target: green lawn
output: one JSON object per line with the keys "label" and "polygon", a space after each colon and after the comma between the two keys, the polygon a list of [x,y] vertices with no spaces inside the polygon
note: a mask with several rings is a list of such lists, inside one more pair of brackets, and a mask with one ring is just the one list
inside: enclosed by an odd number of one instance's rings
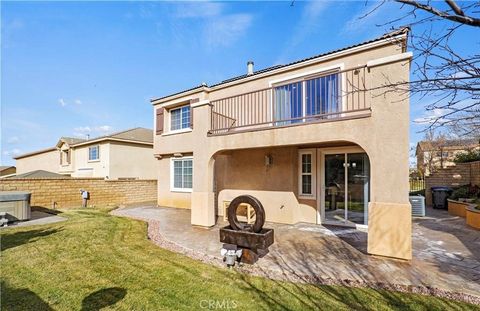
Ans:
{"label": "green lawn", "polygon": [[106,210],[66,210],[62,215],[69,217],[68,221],[51,225],[7,229],[1,230],[1,310],[97,310],[101,308],[123,310],[197,310],[208,309],[210,303],[211,309],[264,310],[305,310],[309,309],[336,310],[366,309],[385,310],[397,309],[406,310],[478,310],[476,306],[425,296],[375,290],[328,286],[301,285],[248,276],[234,271],[216,268],[157,247],[146,239],[146,223],[108,215]]}

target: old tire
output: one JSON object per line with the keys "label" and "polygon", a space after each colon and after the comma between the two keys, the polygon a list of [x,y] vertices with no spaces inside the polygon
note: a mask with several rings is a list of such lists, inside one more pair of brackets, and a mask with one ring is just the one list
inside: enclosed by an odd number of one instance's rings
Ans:
{"label": "old tire", "polygon": [[[228,220],[232,229],[236,230],[253,232],[257,233],[261,231],[263,227],[265,220],[265,211],[260,201],[256,198],[250,195],[241,195],[232,200],[228,208]],[[243,203],[247,203],[254,209],[256,217],[255,223],[253,225],[240,222],[238,218],[236,213],[238,206]]]}

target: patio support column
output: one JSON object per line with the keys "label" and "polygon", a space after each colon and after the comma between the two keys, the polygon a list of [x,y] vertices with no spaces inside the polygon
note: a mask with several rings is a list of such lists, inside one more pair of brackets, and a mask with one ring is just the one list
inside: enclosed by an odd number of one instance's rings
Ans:
{"label": "patio support column", "polygon": [[388,141],[385,137],[381,152],[371,152],[371,200],[369,204],[368,223],[368,253],[370,254],[409,260],[412,259],[412,220],[411,207],[408,200],[408,193],[409,189],[408,178],[409,169],[408,154],[408,141],[401,143],[397,140]]}
{"label": "patio support column", "polygon": [[[215,225],[215,213],[213,183],[214,175],[214,164],[215,160],[209,150],[209,146],[204,140],[193,143],[193,189],[191,197],[191,224],[199,226],[208,227]],[[208,100],[203,100],[191,106],[193,110],[193,125],[194,131],[198,131],[206,135],[210,128],[210,106]]]}
{"label": "patio support column", "polygon": [[194,185],[191,200],[191,224],[194,225],[209,227],[215,225],[215,208],[214,203],[213,180],[213,175],[214,159],[202,159],[194,158]]}

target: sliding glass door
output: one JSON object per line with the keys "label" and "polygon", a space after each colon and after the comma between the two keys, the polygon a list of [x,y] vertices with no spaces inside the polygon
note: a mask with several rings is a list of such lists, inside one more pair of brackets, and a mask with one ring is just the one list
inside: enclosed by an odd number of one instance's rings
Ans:
{"label": "sliding glass door", "polygon": [[340,82],[340,74],[336,73],[316,77],[281,85],[274,88],[274,92],[273,117],[274,125],[278,126],[301,122],[308,122],[324,118],[337,117],[336,113],[341,111]]}
{"label": "sliding glass door", "polygon": [[323,184],[324,194],[322,208],[323,222],[328,223],[347,224],[354,225],[358,224],[363,225],[367,225],[368,215],[368,207],[370,182],[369,173],[370,169],[368,157],[365,153],[334,153],[324,155],[324,179]]}

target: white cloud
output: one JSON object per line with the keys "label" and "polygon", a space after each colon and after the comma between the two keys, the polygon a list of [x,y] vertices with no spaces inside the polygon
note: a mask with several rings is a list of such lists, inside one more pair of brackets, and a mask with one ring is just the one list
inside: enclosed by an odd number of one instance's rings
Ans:
{"label": "white cloud", "polygon": [[102,132],[111,132],[113,128],[110,126],[106,125],[102,125],[102,126],[95,127],[95,131]]}
{"label": "white cloud", "polygon": [[66,101],[62,98],[59,98],[58,101],[59,104],[63,107],[67,106],[67,105]]}
{"label": "white cloud", "polygon": [[75,99],[74,102],[75,104],[80,105],[82,104],[82,101],[79,99]]}
{"label": "white cloud", "polygon": [[433,109],[423,113],[425,114],[421,117],[414,119],[414,122],[420,124],[430,124],[436,121],[441,124],[442,123],[447,121],[446,119],[440,120],[438,120],[440,118],[449,112],[445,109]]}
{"label": "white cloud", "polygon": [[315,30],[315,26],[320,24],[319,18],[329,4],[327,1],[313,1],[306,3],[303,9],[301,18],[295,27],[282,52],[275,62],[277,64],[285,63],[288,56],[297,46],[308,38],[310,38],[310,34]]}
{"label": "white cloud", "polygon": [[230,15],[227,15],[216,18],[208,23],[205,28],[204,33],[207,43],[209,47],[220,46],[229,46],[242,36],[252,24],[253,16],[249,14],[234,14]]}
{"label": "white cloud", "polygon": [[[368,32],[370,36],[375,36],[388,30],[393,25],[382,25],[388,22],[397,19],[403,10],[399,10],[400,6],[398,4],[387,1],[383,3],[372,1],[368,6],[365,2],[365,7],[356,14],[352,16],[350,20],[345,23],[340,32],[341,35],[351,34],[356,36],[363,33]],[[405,20],[402,25],[407,23]]]}
{"label": "white cloud", "polygon": [[85,127],[78,127],[74,128],[74,131],[80,133],[89,133],[93,130],[88,126],[83,126]]}
{"label": "white cloud", "polygon": [[12,148],[14,149],[8,150],[3,151],[3,153],[6,157],[7,156],[13,157],[18,155],[21,154],[21,150],[17,148]]}
{"label": "white cloud", "polygon": [[8,138],[7,143],[12,144],[16,144],[20,142],[20,141],[19,137],[15,136],[11,136],[13,137]]}
{"label": "white cloud", "polygon": [[[228,46],[232,44],[245,34],[245,33],[251,25],[253,20],[253,14],[239,12],[235,14],[225,13],[225,4],[217,2],[191,2],[189,3],[177,4],[175,13],[173,14],[174,20],[173,28],[184,26],[179,20],[188,19],[194,19],[199,25],[202,35],[200,39],[202,43],[206,43],[206,48],[212,48],[220,46]],[[180,38],[182,36],[175,34]],[[182,33],[181,30],[176,32]]]}
{"label": "white cloud", "polygon": [[177,6],[177,10],[175,16],[175,17],[180,18],[203,18],[207,17],[218,16],[222,13],[223,7],[222,3],[214,2],[199,2],[197,3],[188,3],[182,4]]}
{"label": "white cloud", "polygon": [[108,125],[102,125],[98,126],[85,126],[75,127],[73,130],[73,135],[77,137],[81,137],[84,138],[88,136],[88,137],[92,137],[105,135],[112,132],[113,131],[113,127]]}

